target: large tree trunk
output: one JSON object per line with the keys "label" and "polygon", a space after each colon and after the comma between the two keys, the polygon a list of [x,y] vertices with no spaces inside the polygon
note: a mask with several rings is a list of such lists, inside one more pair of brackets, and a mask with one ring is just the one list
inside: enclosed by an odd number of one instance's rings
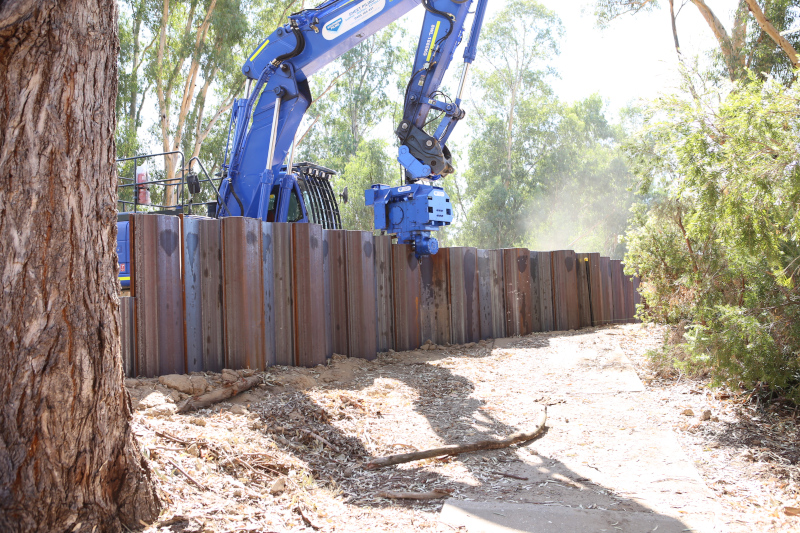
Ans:
{"label": "large tree trunk", "polygon": [[131,406],[124,388],[119,346],[118,294],[116,268],[114,107],[116,95],[118,43],[115,0],[7,0],[0,3],[0,295],[0,531],[95,531],[119,531],[122,525],[133,527],[157,518],[160,505],[147,466],[138,449],[130,426]]}

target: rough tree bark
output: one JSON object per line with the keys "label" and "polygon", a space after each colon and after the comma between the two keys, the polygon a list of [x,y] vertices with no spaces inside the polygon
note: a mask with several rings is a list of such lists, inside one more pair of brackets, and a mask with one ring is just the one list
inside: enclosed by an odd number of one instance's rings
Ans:
{"label": "rough tree bark", "polygon": [[0,5],[0,253],[0,531],[116,531],[156,520],[160,506],[148,469],[139,451],[130,426],[131,404],[124,387],[119,347],[118,295],[116,266],[114,106],[117,88],[117,10],[114,0],[4,0]]}

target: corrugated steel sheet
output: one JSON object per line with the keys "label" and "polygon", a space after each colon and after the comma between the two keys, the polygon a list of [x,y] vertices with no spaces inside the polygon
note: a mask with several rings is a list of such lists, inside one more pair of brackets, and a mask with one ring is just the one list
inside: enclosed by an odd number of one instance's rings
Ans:
{"label": "corrugated steel sheet", "polygon": [[477,254],[478,272],[480,299],[479,297],[481,324],[481,339],[505,338],[505,313],[502,250],[486,250],[478,249]]}
{"label": "corrugated steel sheet", "polygon": [[266,351],[264,309],[264,295],[262,265],[262,247],[261,220],[239,217],[228,217],[222,220],[223,260],[223,285],[226,362],[228,368],[247,368],[261,370],[266,369]]}
{"label": "corrugated steel sheet", "polygon": [[136,314],[136,370],[139,375],[154,377],[160,375],[185,372],[183,293],[180,262],[181,256],[180,244],[181,238],[180,219],[174,216],[145,214],[131,215],[133,242],[132,267],[134,294],[137,299]]}
{"label": "corrugated steel sheet", "polygon": [[346,242],[347,287],[348,305],[347,315],[348,319],[348,356],[371,360],[377,358],[377,337],[378,331],[376,301],[375,257],[372,232],[360,231],[348,231],[345,236]]}
{"label": "corrugated steel sheet", "polygon": [[453,247],[444,250],[449,256],[451,342],[455,344],[462,344],[481,340],[480,319],[479,286],[477,260],[477,249],[466,247]]}
{"label": "corrugated steel sheet", "polygon": [[450,255],[444,247],[435,255],[422,257],[419,262],[419,267],[421,282],[420,315],[420,342],[424,343],[429,340],[436,344],[444,345],[451,342],[450,301],[450,284],[449,269]]}
{"label": "corrugated steel sheet", "polygon": [[225,355],[223,306],[221,224],[219,220],[199,217],[183,217],[183,269],[185,312],[187,372],[208,371],[220,372],[224,366]]}
{"label": "corrugated steel sheet", "polygon": [[612,324],[614,320],[613,289],[612,284],[611,265],[610,258],[606,257],[600,257],[600,274],[603,296],[603,324]]}
{"label": "corrugated steel sheet", "polygon": [[576,262],[578,298],[580,322],[580,327],[588,327],[592,326],[592,317],[589,276],[590,274],[590,263],[589,254],[583,253],[575,253]]}
{"label": "corrugated steel sheet", "polygon": [[384,352],[394,348],[393,321],[392,269],[391,249],[392,239],[391,235],[374,236],[375,256],[376,311],[377,317],[377,351]]}
{"label": "corrugated steel sheet", "polygon": [[489,262],[491,283],[492,330],[492,338],[504,338],[506,335],[506,320],[505,291],[503,254],[502,250],[489,250]]}
{"label": "corrugated steel sheet", "polygon": [[411,245],[394,244],[392,249],[393,290],[394,300],[395,349],[399,351],[412,350],[420,347],[420,307],[421,281],[419,263]]}
{"label": "corrugated steel sheet", "polygon": [[593,326],[598,326],[604,324],[604,297],[602,289],[600,253],[590,253],[585,255],[589,258],[588,265],[588,272],[590,292],[590,301]]}
{"label": "corrugated steel sheet", "polygon": [[125,377],[136,377],[135,360],[136,347],[135,340],[135,307],[136,299],[133,297],[120,297],[120,336],[121,356],[123,362]]}
{"label": "corrugated steel sheet", "polygon": [[555,324],[555,330],[559,331],[576,329],[580,327],[580,321],[577,286],[577,277],[575,253],[570,250],[551,251],[551,259],[553,295],[553,309]]}
{"label": "corrugated steel sheet", "polygon": [[529,251],[529,270],[531,281],[531,297],[530,301],[531,315],[531,324],[533,332],[542,332],[541,315],[541,295],[542,289],[540,285],[539,259],[540,253],[537,251]]}
{"label": "corrugated steel sheet", "polygon": [[539,280],[538,288],[539,292],[538,296],[539,316],[541,331],[546,332],[553,331],[555,327],[554,322],[552,268],[551,253],[547,251],[538,251],[538,282]]}
{"label": "corrugated steel sheet", "polygon": [[348,308],[347,291],[346,230],[329,230],[328,235],[330,259],[330,274],[331,282],[329,286],[331,313],[331,334],[334,353],[345,355],[348,353],[348,321],[347,312]]}
{"label": "corrugated steel sheet", "polygon": [[326,363],[326,338],[324,314],[325,307],[323,273],[322,274],[323,252],[322,226],[315,224],[292,224],[294,312],[294,328],[295,366],[311,367]]}
{"label": "corrugated steel sheet", "polygon": [[624,287],[622,266],[620,260],[611,260],[610,263],[611,276],[613,311],[614,323],[622,323],[626,321]]}
{"label": "corrugated steel sheet", "polygon": [[508,336],[527,335],[533,331],[530,264],[530,250],[522,248],[502,249],[503,254],[506,313],[506,331]]}
{"label": "corrugated steel sheet", "polygon": [[323,259],[322,270],[323,274],[324,296],[325,344],[325,350],[326,358],[331,358],[334,352],[333,347],[332,317],[331,296],[331,254],[329,236],[330,230],[323,229],[322,237],[323,241]]}
{"label": "corrugated steel sheet", "polygon": [[182,254],[184,301],[185,346],[187,366],[187,372],[203,371],[202,349],[203,335],[201,321],[201,299],[203,293],[201,289],[202,270],[200,263],[200,242],[198,225],[199,219],[191,216],[182,216]]}
{"label": "corrugated steel sheet", "polygon": [[264,317],[264,340],[265,346],[264,351],[265,363],[267,367],[276,365],[276,340],[275,291],[274,227],[272,223],[261,222],[262,252],[263,313]]}
{"label": "corrugated steel sheet", "polygon": [[287,223],[272,223],[273,262],[273,277],[275,332],[275,359],[277,365],[294,366],[295,346],[294,342],[293,267],[292,233],[291,224]]}

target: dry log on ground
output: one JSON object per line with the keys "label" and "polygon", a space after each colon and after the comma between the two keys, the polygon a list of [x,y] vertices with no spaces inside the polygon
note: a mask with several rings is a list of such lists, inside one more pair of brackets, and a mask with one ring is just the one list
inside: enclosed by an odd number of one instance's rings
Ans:
{"label": "dry log on ground", "polygon": [[365,465],[367,469],[372,469],[441,456],[454,455],[483,450],[489,450],[505,448],[517,443],[531,440],[539,436],[545,428],[547,414],[546,416],[546,406],[538,418],[535,428],[529,431],[517,432],[504,439],[490,439],[462,445],[449,445],[438,448],[403,454],[374,458]]}
{"label": "dry log on ground", "polygon": [[429,500],[438,499],[447,497],[452,494],[452,490],[438,489],[434,489],[433,491],[421,493],[417,492],[384,491],[377,493],[377,497],[396,499]]}
{"label": "dry log on ground", "polygon": [[228,385],[200,395],[194,396],[185,401],[177,410],[178,413],[183,413],[207,407],[214,404],[225,400],[254,387],[262,382],[261,377],[257,375],[241,379]]}

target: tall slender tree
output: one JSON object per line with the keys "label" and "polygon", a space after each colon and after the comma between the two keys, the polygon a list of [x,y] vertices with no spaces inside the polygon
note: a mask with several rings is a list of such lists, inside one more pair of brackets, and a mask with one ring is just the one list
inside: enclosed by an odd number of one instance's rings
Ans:
{"label": "tall slender tree", "polygon": [[125,389],[119,348],[118,287],[116,279],[115,170],[114,111],[117,86],[117,12],[114,0],[13,0],[0,3],[0,188],[0,474],[0,531],[115,531],[153,521],[161,508],[148,469],[137,447],[130,425],[131,405]]}

